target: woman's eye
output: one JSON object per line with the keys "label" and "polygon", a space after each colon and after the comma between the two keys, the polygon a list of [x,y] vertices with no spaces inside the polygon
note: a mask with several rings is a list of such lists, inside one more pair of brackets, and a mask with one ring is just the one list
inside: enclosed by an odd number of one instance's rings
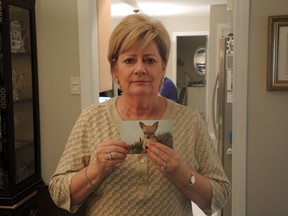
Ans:
{"label": "woman's eye", "polygon": [[[123,62],[127,64],[135,64],[137,60],[138,59],[131,58],[127,58],[126,60],[125,58]],[[144,62],[142,63],[149,64],[153,64],[157,61],[153,58],[146,58],[142,60]]]}
{"label": "woman's eye", "polygon": [[135,61],[132,59],[127,59],[123,61],[127,64],[131,64]]}
{"label": "woman's eye", "polygon": [[148,64],[152,64],[156,62],[154,59],[150,58],[148,59],[146,59],[146,61]]}

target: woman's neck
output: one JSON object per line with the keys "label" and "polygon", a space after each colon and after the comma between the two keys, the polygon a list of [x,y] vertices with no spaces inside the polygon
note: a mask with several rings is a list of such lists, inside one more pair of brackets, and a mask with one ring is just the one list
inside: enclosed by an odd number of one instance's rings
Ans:
{"label": "woman's neck", "polygon": [[118,98],[117,103],[117,108],[120,115],[123,120],[148,120],[157,119],[162,115],[163,109],[163,98],[158,96],[154,98],[144,99],[140,99],[130,98],[129,96],[123,95]]}

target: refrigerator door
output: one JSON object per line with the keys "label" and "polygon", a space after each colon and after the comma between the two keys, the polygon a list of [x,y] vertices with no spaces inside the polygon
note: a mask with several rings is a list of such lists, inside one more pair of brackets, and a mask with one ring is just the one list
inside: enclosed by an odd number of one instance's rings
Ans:
{"label": "refrigerator door", "polygon": [[[212,110],[213,124],[214,130],[217,140],[217,148],[219,155],[222,160],[223,166],[227,176],[232,183],[232,113],[233,91],[233,81],[232,83],[233,75],[233,71],[232,67],[228,67],[227,62],[233,58],[232,54],[227,47],[228,42],[229,38],[221,38],[219,42],[219,48],[220,46],[219,55],[219,69],[214,86],[214,90],[212,98]],[[231,199],[230,199],[223,210],[222,213],[223,216],[231,216]]]}

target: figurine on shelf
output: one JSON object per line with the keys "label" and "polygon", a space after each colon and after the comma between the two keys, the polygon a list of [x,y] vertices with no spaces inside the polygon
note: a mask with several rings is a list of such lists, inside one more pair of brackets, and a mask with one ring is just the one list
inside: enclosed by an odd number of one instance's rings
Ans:
{"label": "figurine on shelf", "polygon": [[11,52],[16,53],[24,53],[25,51],[25,46],[24,48],[25,43],[23,39],[22,38],[22,28],[20,22],[16,20],[15,20],[10,23],[10,32],[11,48]]}
{"label": "figurine on shelf", "polygon": [[19,93],[18,91],[22,89],[24,85],[24,78],[22,72],[17,72],[14,70],[13,69],[12,76],[13,92],[13,100],[19,100]]}

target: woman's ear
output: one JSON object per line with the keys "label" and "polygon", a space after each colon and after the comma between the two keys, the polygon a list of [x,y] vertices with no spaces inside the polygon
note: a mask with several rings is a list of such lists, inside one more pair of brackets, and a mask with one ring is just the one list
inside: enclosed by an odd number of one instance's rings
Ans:
{"label": "woman's ear", "polygon": [[162,63],[162,68],[165,73],[166,73],[167,63],[163,62]]}
{"label": "woman's ear", "polygon": [[114,72],[113,74],[113,78],[115,82],[119,83],[119,81],[118,77]]}
{"label": "woman's ear", "polygon": [[112,74],[113,78],[117,83],[118,81],[118,73],[116,65],[112,70]]}
{"label": "woman's ear", "polygon": [[116,82],[120,89],[121,89],[121,88],[118,76],[118,72],[116,67],[115,66],[112,72],[112,74],[114,82]]}
{"label": "woman's ear", "polygon": [[163,80],[166,75],[166,65],[163,64],[163,71],[162,69],[163,75]]}

